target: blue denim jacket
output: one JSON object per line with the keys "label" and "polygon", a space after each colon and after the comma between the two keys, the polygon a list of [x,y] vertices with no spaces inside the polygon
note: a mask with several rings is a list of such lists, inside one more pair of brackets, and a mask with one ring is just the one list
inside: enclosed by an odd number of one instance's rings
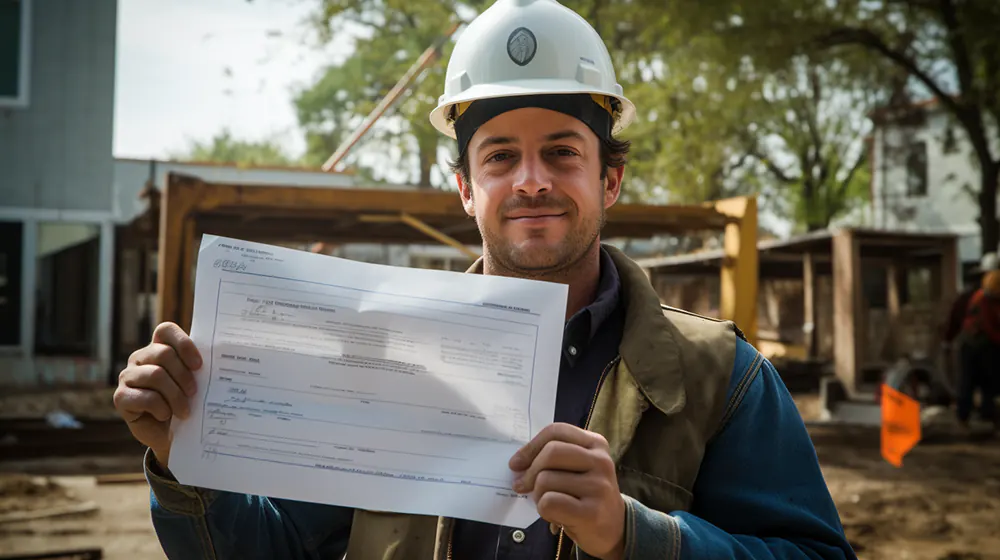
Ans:
{"label": "blue denim jacket", "polygon": [[[626,559],[770,559],[774,558],[835,559],[856,557],[844,535],[839,516],[823,478],[814,448],[790,395],[770,361],[757,359],[757,350],[740,339],[728,393],[725,426],[707,448],[693,494],[694,498],[690,511],[658,512],[626,496]],[[151,488],[152,521],[165,552],[172,560],[215,559],[340,559],[347,547],[353,513],[352,509],[184,487],[157,471],[150,452],[146,454],[146,472]]]}

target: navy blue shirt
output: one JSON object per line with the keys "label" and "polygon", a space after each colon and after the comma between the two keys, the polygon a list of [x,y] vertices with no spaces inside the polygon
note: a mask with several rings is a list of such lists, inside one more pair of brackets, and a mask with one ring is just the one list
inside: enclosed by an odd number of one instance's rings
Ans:
{"label": "navy blue shirt", "polygon": [[[555,411],[555,421],[585,426],[602,376],[607,367],[617,359],[624,323],[624,309],[621,303],[621,282],[616,268],[610,256],[601,248],[600,277],[595,301],[573,315],[565,325]],[[464,520],[456,521],[452,541],[452,555],[455,560],[501,559],[506,560],[552,560],[555,556],[558,538],[550,533],[548,522],[539,519],[522,532],[512,528]],[[570,540],[564,537],[563,548],[568,549]]]}

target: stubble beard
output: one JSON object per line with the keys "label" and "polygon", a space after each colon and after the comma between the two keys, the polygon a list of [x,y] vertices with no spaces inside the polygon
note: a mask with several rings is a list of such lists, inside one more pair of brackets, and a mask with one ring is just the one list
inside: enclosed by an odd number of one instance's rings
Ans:
{"label": "stubble beard", "polygon": [[561,281],[567,279],[580,261],[587,255],[597,242],[606,220],[606,211],[602,207],[599,219],[588,228],[585,222],[578,222],[559,243],[547,249],[522,249],[497,232],[489,229],[477,218],[477,224],[484,242],[484,257],[491,274],[532,279],[541,279],[553,281]]}

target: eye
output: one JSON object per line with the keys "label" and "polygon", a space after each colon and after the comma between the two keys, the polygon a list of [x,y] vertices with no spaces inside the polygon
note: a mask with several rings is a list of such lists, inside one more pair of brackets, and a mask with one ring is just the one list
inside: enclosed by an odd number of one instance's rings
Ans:
{"label": "eye", "polygon": [[568,148],[558,148],[552,151],[554,156],[561,157],[575,157],[579,154],[575,150]]}
{"label": "eye", "polygon": [[502,162],[512,157],[512,154],[504,152],[500,152],[493,154],[486,159],[487,163],[493,162],[498,163]]}

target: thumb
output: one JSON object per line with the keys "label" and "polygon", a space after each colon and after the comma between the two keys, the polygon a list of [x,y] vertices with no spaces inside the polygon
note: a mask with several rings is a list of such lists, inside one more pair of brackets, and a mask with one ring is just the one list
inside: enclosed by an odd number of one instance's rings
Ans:
{"label": "thumb", "polygon": [[146,445],[159,455],[164,453],[169,449],[171,442],[170,429],[170,421],[162,421],[158,420],[150,414],[146,413],[132,421],[128,422],[129,429],[137,440]]}

